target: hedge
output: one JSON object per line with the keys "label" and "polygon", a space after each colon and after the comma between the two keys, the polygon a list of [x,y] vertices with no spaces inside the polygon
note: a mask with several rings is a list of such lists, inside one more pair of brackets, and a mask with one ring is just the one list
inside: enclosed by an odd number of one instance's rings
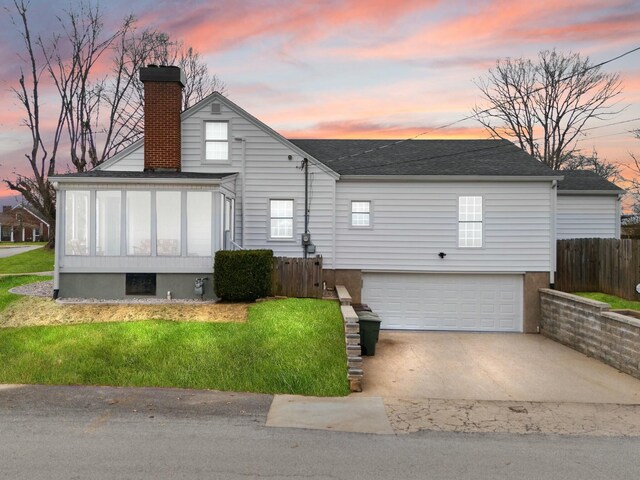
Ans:
{"label": "hedge", "polygon": [[240,250],[238,251],[218,251],[215,256],[214,271],[214,287],[216,296],[227,301],[252,301],[269,295],[271,290],[271,276],[273,260],[273,250]]}

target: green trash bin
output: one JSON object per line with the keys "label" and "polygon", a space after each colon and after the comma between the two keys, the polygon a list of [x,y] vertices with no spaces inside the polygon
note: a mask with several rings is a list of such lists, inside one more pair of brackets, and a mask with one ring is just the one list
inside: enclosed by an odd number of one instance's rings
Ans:
{"label": "green trash bin", "polygon": [[375,349],[379,336],[381,319],[377,314],[370,312],[366,312],[358,312],[359,322],[360,342],[362,350],[362,355],[371,356],[375,356]]}

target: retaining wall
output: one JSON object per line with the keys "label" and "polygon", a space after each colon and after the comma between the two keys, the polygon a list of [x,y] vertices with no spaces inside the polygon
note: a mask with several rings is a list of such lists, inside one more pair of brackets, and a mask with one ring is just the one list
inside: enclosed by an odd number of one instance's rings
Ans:
{"label": "retaining wall", "polygon": [[640,320],[610,311],[610,305],[556,290],[540,289],[541,307],[541,333],[546,336],[585,354],[598,359],[621,371],[640,379]]}

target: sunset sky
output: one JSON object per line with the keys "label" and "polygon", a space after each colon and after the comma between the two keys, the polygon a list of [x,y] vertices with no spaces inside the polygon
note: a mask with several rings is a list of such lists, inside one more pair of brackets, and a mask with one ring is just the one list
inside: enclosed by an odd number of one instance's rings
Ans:
{"label": "sunset sky", "polygon": [[[108,22],[115,24],[127,13],[137,14],[141,26],[157,27],[201,52],[211,70],[226,83],[229,98],[284,135],[295,138],[405,138],[467,116],[480,98],[475,83],[500,57],[535,57],[539,50],[555,48],[584,54],[596,64],[640,45],[640,0],[435,1],[419,0],[236,1],[105,0],[100,3]],[[8,13],[0,15],[0,97],[3,107],[0,112],[0,178],[12,177],[14,171],[25,172],[24,153],[29,146],[28,131],[19,125],[23,114],[9,88],[17,85],[23,47]],[[640,143],[627,131],[640,126],[640,120],[588,130],[578,145],[588,153],[595,147],[601,156],[612,161],[628,162],[630,150],[640,153]],[[620,72],[624,90],[620,100],[627,110],[604,123],[593,122],[590,127],[640,118],[640,51],[603,67],[608,72]],[[45,32],[58,28],[54,17],[72,2],[32,0],[31,14],[34,31]],[[438,130],[420,138],[488,138],[488,134],[472,119],[448,129]],[[60,171],[67,170],[63,151],[59,157]],[[3,183],[0,187],[0,198],[10,195]],[[2,0],[3,6],[12,7],[11,1]]]}

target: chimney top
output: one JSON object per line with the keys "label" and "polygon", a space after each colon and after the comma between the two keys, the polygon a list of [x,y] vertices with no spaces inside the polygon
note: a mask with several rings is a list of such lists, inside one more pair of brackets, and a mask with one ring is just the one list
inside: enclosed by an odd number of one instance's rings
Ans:
{"label": "chimney top", "polygon": [[146,82],[179,82],[183,88],[186,84],[186,78],[184,73],[178,66],[166,66],[148,65],[150,66],[140,68],[140,79],[143,83]]}

